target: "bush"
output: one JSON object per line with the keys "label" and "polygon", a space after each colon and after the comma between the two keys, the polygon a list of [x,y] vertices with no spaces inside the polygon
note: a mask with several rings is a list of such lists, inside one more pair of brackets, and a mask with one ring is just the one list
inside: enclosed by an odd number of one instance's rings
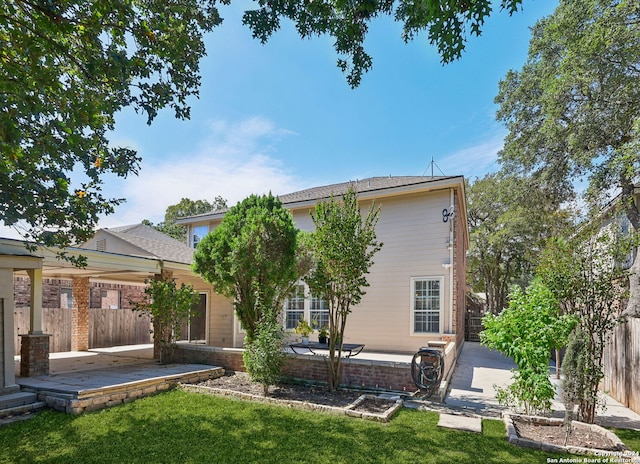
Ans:
{"label": "bush", "polygon": [[268,396],[268,389],[270,385],[274,385],[279,381],[282,369],[286,360],[286,355],[283,349],[284,331],[274,315],[267,313],[257,325],[255,337],[248,340],[243,357],[244,364],[248,374],[253,381],[261,383],[264,389],[264,396]]}
{"label": "bush", "polygon": [[518,371],[514,373],[512,384],[504,389],[499,389],[497,397],[500,403],[516,409],[522,409],[526,414],[547,412],[551,407],[551,401],[556,393],[548,377],[550,349],[563,346],[574,323],[573,317],[559,316],[559,305],[551,291],[540,280],[535,280],[524,292],[518,287],[511,292],[509,306],[499,315],[488,314],[483,321],[485,329],[481,334],[482,343],[492,349],[497,350],[512,358],[518,366]]}

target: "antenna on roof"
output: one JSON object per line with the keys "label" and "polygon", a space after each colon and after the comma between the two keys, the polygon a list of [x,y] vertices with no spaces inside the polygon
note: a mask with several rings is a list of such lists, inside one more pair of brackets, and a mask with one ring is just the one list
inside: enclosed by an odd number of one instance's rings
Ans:
{"label": "antenna on roof", "polygon": [[[440,169],[440,167],[436,164],[434,159],[433,156],[432,156],[430,164],[431,170],[431,179],[435,178],[434,177],[434,167],[438,169],[443,176],[445,176],[444,172]],[[423,176],[425,176],[426,173],[429,168],[428,168],[423,172]]]}

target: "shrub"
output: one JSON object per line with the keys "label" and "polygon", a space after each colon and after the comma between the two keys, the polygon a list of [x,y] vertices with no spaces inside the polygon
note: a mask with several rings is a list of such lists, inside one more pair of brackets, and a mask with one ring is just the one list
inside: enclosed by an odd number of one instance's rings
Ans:
{"label": "shrub", "polygon": [[286,360],[286,355],[283,349],[284,331],[273,314],[267,313],[257,325],[254,337],[248,340],[243,357],[244,364],[248,374],[253,381],[262,383],[264,391],[264,396],[268,396],[268,389],[270,385],[274,385],[279,381],[282,369]]}

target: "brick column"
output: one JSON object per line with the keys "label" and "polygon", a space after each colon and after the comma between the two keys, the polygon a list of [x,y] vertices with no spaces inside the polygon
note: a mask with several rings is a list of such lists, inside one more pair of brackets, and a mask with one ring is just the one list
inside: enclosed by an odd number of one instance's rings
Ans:
{"label": "brick column", "polygon": [[22,334],[21,351],[20,376],[25,377],[29,377],[49,374],[49,353],[50,339],[51,335],[47,334]]}
{"label": "brick column", "polygon": [[90,285],[88,277],[73,277],[72,302],[72,320],[71,351],[85,351],[89,349],[89,315],[90,293]]}

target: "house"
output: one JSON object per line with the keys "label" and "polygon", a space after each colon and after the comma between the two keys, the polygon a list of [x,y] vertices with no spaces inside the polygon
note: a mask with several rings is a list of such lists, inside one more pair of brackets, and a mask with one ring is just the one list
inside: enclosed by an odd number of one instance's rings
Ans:
{"label": "house", "polygon": [[[311,231],[314,227],[310,213],[317,203],[342,194],[352,185],[356,188],[362,209],[366,210],[373,204],[382,210],[376,230],[378,240],[384,243],[382,250],[374,257],[374,263],[367,278],[370,284],[360,304],[352,309],[345,331],[345,342],[365,344],[368,351],[399,353],[414,353],[417,349],[430,343],[442,344],[455,343],[456,350],[460,349],[464,341],[465,307],[466,254],[468,239],[464,183],[463,177],[393,177],[372,178],[313,188],[279,196],[280,201],[292,213],[296,226],[302,230]],[[238,348],[243,346],[244,333],[233,311],[232,302],[211,292],[209,303],[207,345]],[[307,321],[318,320],[320,325],[327,319],[327,306],[319,295],[312,295],[301,281],[286,302],[284,309],[284,325],[291,332],[299,319],[304,317]],[[195,247],[201,238],[218,226],[224,217],[224,210],[177,220],[187,228],[188,246]]]}

